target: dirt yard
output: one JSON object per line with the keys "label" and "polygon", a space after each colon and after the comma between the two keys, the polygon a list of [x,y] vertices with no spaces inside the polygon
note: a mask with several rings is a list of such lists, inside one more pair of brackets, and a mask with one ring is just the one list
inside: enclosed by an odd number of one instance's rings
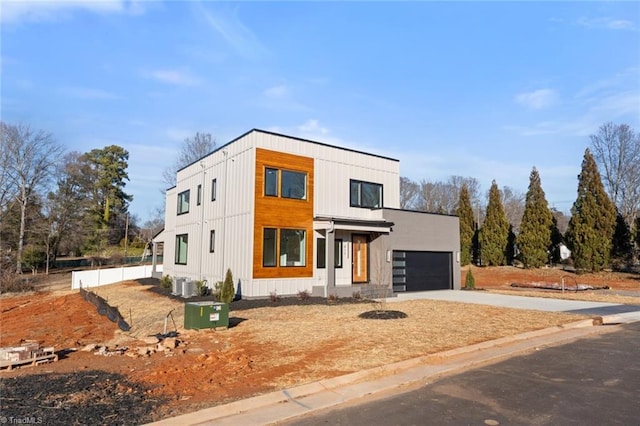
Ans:
{"label": "dirt yard", "polygon": [[[3,415],[41,416],[44,422],[138,424],[270,391],[315,381],[491,339],[563,324],[584,318],[576,315],[517,310],[425,300],[395,303],[388,308],[406,313],[408,318],[389,320],[363,320],[357,315],[373,309],[372,304],[339,302],[296,306],[267,301],[264,307],[230,311],[232,328],[221,330],[183,330],[184,304],[149,291],[151,287],[134,281],[92,289],[118,309],[133,328],[127,333],[121,331],[76,292],[52,285],[34,294],[0,296],[0,346],[17,346],[24,340],[34,340],[46,346],[54,346],[60,357],[58,362],[0,372],[0,399]],[[524,271],[516,268],[472,268],[477,287],[490,290],[523,293],[510,287],[511,283],[558,282],[567,272],[555,270]],[[580,292],[577,297],[623,297],[626,303],[640,303],[640,276],[609,273],[575,276],[579,282],[629,291],[623,296],[611,290]],[[178,330],[177,348],[169,338],[159,345],[154,335],[165,332],[165,323],[168,331]]]}

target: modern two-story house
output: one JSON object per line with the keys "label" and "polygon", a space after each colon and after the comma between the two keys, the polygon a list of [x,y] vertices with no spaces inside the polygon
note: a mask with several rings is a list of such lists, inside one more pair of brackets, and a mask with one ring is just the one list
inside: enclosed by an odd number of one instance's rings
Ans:
{"label": "modern two-story house", "polygon": [[163,273],[172,277],[206,281],[208,286],[223,280],[227,268],[231,269],[238,294],[245,298],[296,295],[303,291],[320,296],[351,296],[355,293],[366,295],[382,287],[392,291],[416,291],[460,288],[459,247],[459,222],[457,217],[399,210],[400,177],[398,160],[294,137],[254,129],[220,147],[210,154],[178,171],[176,186],[166,191],[165,230],[155,239],[164,243]]}

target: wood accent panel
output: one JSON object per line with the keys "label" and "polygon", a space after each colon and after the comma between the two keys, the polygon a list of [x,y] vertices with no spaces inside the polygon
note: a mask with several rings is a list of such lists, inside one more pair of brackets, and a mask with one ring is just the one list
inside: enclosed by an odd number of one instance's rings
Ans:
{"label": "wood accent panel", "polygon": [[[258,148],[256,147],[254,226],[253,278],[280,278],[313,277],[313,235],[314,159],[312,158]],[[263,228],[294,229],[306,229],[306,267],[262,267],[263,251]],[[303,172],[307,174],[307,198],[303,200],[269,196],[264,195],[265,168]],[[280,178],[278,184],[282,184]]]}

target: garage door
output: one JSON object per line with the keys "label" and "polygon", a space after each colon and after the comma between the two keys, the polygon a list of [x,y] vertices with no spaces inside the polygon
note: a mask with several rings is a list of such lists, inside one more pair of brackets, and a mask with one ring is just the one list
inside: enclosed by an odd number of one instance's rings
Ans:
{"label": "garage door", "polygon": [[394,291],[422,291],[431,290],[452,289],[452,252],[403,251],[393,251],[393,277]]}

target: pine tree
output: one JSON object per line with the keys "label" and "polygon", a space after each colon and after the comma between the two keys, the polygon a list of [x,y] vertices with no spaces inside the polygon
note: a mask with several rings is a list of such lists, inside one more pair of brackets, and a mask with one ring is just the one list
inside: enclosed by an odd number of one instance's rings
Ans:
{"label": "pine tree", "polygon": [[486,265],[504,265],[506,262],[506,252],[508,244],[509,234],[509,224],[505,215],[498,187],[494,179],[489,192],[489,201],[487,207],[486,215],[479,237],[481,256],[482,263]]}
{"label": "pine tree", "polygon": [[551,239],[554,222],[543,191],[539,174],[535,166],[530,175],[530,179],[528,191],[526,195],[525,208],[521,225],[520,232],[517,238],[520,259],[526,268],[539,268],[546,264],[548,260],[548,251],[551,246]]}
{"label": "pine tree", "polygon": [[466,184],[463,184],[460,193],[457,214],[459,216],[460,236],[461,264],[463,266],[470,264],[472,257],[473,239],[475,226],[469,193]]}
{"label": "pine tree", "polygon": [[574,262],[574,266],[578,269],[596,272],[600,271],[609,265],[613,237],[616,219],[616,209],[605,191],[594,159],[588,148],[583,159],[581,172],[578,178],[578,194],[572,208],[572,217],[569,223],[566,237]]}

